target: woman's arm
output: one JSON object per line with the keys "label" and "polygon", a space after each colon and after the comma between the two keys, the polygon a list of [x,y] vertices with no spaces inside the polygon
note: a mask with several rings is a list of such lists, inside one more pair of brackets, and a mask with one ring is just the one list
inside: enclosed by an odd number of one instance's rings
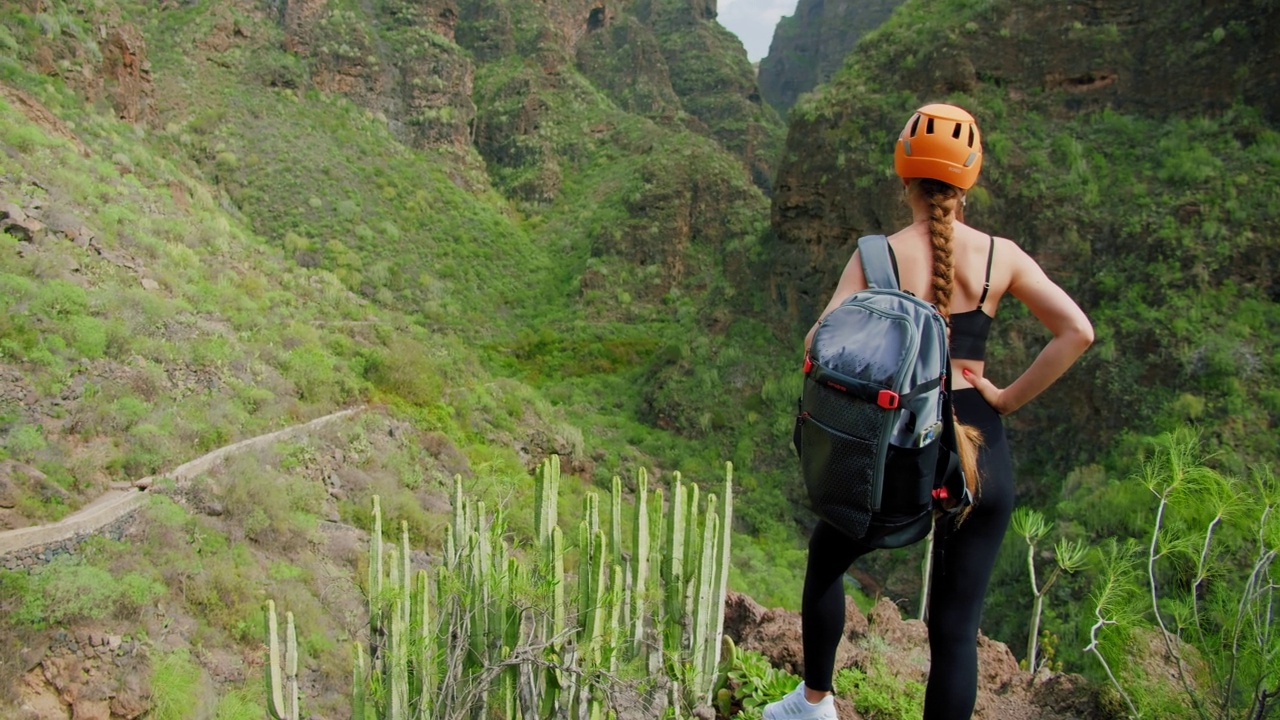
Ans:
{"label": "woman's arm", "polygon": [[826,316],[856,292],[866,289],[867,285],[861,264],[860,257],[856,249],[845,267],[835,290],[828,304],[805,337],[804,346],[805,353],[808,353],[818,325]]}
{"label": "woman's arm", "polygon": [[967,370],[963,370],[965,377],[999,413],[1006,414],[1014,411],[1034,398],[1059,379],[1093,342],[1094,334],[1091,322],[1070,296],[1050,279],[1033,259],[1013,243],[1006,243],[1014,254],[1014,266],[1009,292],[1025,304],[1033,314],[1054,336],[1032,363],[1014,382],[1004,388],[997,387],[990,381]]}

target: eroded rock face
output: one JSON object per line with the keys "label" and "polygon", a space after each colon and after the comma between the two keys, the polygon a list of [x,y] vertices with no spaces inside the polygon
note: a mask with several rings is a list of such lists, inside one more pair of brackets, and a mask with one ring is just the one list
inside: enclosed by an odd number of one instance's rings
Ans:
{"label": "eroded rock face", "polygon": [[152,82],[150,63],[146,56],[146,45],[141,33],[131,25],[123,25],[109,29],[105,42],[100,45],[103,57],[102,70],[105,91],[120,118],[130,122],[139,122],[150,114],[154,86]]}
{"label": "eroded rock face", "polygon": [[772,106],[783,112],[794,106],[799,96],[825,82],[843,64],[845,57],[865,34],[885,21],[902,0],[800,0],[793,15],[781,19],[775,30],[768,55],[760,61],[758,74],[761,93]]}
{"label": "eroded rock face", "polygon": [[21,680],[19,710],[23,719],[69,718],[89,720],[135,720],[150,710],[149,662],[144,648],[136,642],[110,633],[84,630],[72,634],[60,632],[53,638],[45,655]]}
{"label": "eroded rock face", "polygon": [[763,102],[740,41],[716,22],[714,3],[679,0],[612,1],[608,0],[559,0],[543,3],[506,4],[484,0],[462,0],[457,38],[483,65],[502,63],[501,71],[490,72],[476,99],[481,108],[476,124],[476,144],[484,158],[519,179],[505,190],[518,198],[542,203],[557,197],[562,170],[577,162],[578,140],[539,131],[539,103],[563,104],[565,94],[582,93],[581,80],[568,70],[576,69],[621,108],[666,126],[686,129],[712,138],[742,161],[755,185],[767,189],[772,181],[774,156],[781,140],[782,125],[775,112]]}
{"label": "eroded rock face", "polygon": [[322,91],[345,94],[361,105],[385,117],[391,130],[409,145],[420,148],[443,147],[463,148],[470,144],[476,109],[472,97],[474,66],[454,42],[460,11],[454,0],[403,0],[386,4],[377,12],[333,9],[323,0],[290,0],[282,7],[281,20],[286,33],[285,48],[311,60],[311,82]]}
{"label": "eroded rock face", "polygon": [[[1021,670],[1009,648],[980,634],[978,645],[978,696],[973,719],[980,720],[1091,720],[1107,717],[1099,701],[1099,689],[1078,675],[1053,674],[1046,671],[1036,674]],[[837,652],[836,670],[852,667],[867,672],[886,672],[903,681],[926,683],[930,672],[927,630],[922,620],[904,620],[897,605],[883,596],[867,615],[861,612],[850,597],[846,602],[845,631]],[[746,595],[730,593],[726,601],[725,633],[742,649],[762,653],[773,665],[797,675],[803,675],[800,614],[777,609],[765,610]],[[842,718],[861,718],[847,698],[837,697],[838,712]]]}
{"label": "eroded rock face", "polygon": [[[101,8],[75,6],[76,18],[93,33],[88,38],[56,27],[42,34],[31,50],[34,70],[49,75],[56,75],[92,103],[106,99],[121,120],[137,123],[151,118],[154,87],[145,41],[138,28]],[[17,91],[6,91],[7,96]]]}

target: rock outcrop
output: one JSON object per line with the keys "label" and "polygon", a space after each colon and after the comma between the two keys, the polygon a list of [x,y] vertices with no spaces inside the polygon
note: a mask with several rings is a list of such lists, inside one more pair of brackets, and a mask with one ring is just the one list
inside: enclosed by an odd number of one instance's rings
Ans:
{"label": "rock outcrop", "polygon": [[[584,96],[601,91],[620,109],[673,129],[688,129],[711,138],[740,159],[754,182],[764,189],[770,185],[783,127],[777,115],[761,98],[752,69],[738,39],[716,23],[713,4],[663,0],[637,2],[565,1],[533,5],[487,0],[467,0],[461,3],[457,39],[484,66],[482,87],[477,88],[476,147],[499,170],[501,186],[518,198],[546,204],[557,196],[564,166],[577,160],[583,138],[552,131],[556,120],[551,109],[584,102]],[[584,76],[592,87],[581,84]]]}
{"label": "rock outcrop", "polygon": [[23,677],[19,689],[18,720],[74,717],[79,720],[132,720],[141,717],[151,709],[151,690],[148,680],[150,662],[147,643],[102,631],[80,630],[73,633],[56,631],[43,651]]}
{"label": "rock outcrop", "polygon": [[826,82],[842,65],[847,55],[862,37],[885,21],[903,0],[799,0],[793,15],[782,18],[775,30],[768,54],[760,61],[758,74],[761,91],[766,101],[783,114],[794,106],[799,96]]}
{"label": "rock outcrop", "polygon": [[460,11],[454,0],[399,0],[382,4],[377,12],[335,9],[322,0],[288,0],[280,13],[285,31],[285,49],[310,60],[310,81],[320,90],[344,94],[387,120],[391,129],[407,144],[419,148],[451,147],[458,150],[469,146],[476,109],[472,96],[474,66],[454,40]]}
{"label": "rock outcrop", "polygon": [[[1109,717],[1102,704],[1098,688],[1081,676],[1022,670],[1008,647],[979,634],[978,649],[978,695],[974,720],[1096,720]],[[898,606],[883,596],[867,614],[859,610],[850,598],[846,602],[845,631],[837,652],[836,669],[856,668],[862,671],[888,673],[901,682],[925,683],[931,670],[926,626],[921,620],[903,620]],[[799,614],[779,609],[766,610],[744,594],[730,593],[726,601],[725,633],[740,648],[765,655],[774,666],[797,675],[804,674]],[[861,719],[850,698],[836,697],[840,718]]]}
{"label": "rock outcrop", "polygon": [[35,69],[44,74],[57,76],[92,103],[102,101],[109,104],[120,119],[134,123],[151,118],[154,86],[145,40],[137,27],[100,8],[85,8],[85,14],[93,36],[64,27],[48,14],[38,14],[40,29],[39,39],[30,48]]}

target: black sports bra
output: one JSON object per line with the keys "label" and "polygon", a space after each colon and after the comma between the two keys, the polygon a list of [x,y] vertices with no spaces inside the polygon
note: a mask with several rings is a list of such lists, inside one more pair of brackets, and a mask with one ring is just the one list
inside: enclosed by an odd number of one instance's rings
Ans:
{"label": "black sports bra", "polygon": [[[989,235],[990,242],[983,288],[979,301],[975,309],[959,313],[952,313],[950,320],[950,349],[952,358],[985,361],[985,347],[993,321],[992,317],[984,312],[982,308],[988,295],[994,254],[994,238]],[[895,276],[899,276],[896,257],[890,245],[890,254]]]}
{"label": "black sports bra", "polygon": [[979,301],[975,309],[960,313],[951,313],[951,358],[985,361],[985,345],[994,319],[982,309],[989,291],[994,249],[994,238],[989,236],[990,242],[983,288]]}

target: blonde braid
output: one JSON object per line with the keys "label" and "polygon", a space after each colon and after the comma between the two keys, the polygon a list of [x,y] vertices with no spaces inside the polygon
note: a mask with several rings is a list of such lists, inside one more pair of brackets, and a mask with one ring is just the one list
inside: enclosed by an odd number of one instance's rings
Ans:
{"label": "blonde braid", "polygon": [[960,194],[959,189],[949,184],[930,179],[920,179],[920,190],[928,202],[930,210],[929,230],[933,247],[933,286],[936,308],[950,325],[950,308],[954,285],[953,224]]}
{"label": "blonde braid", "polygon": [[[919,180],[919,190],[927,201],[930,209],[929,229],[933,250],[933,288],[935,296],[935,306],[950,326],[950,307],[954,284],[953,231],[957,212],[961,207],[961,189],[944,182],[928,178]],[[977,428],[961,423],[954,419],[956,448],[961,460],[968,489],[975,503],[980,501],[982,480],[980,467],[977,461],[979,448],[983,443],[982,433]],[[964,509],[956,521],[957,526],[967,518],[972,506]]]}

